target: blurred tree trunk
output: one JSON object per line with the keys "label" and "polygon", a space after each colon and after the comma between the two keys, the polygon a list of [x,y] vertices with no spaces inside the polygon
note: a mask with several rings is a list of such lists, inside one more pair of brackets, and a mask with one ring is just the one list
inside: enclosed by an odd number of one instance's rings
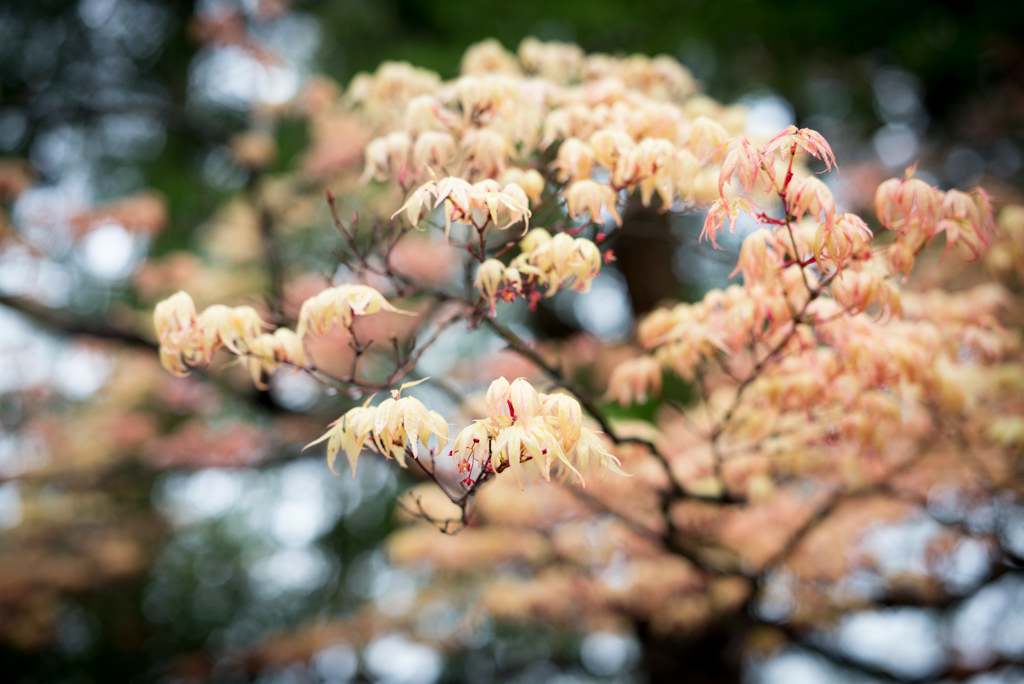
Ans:
{"label": "blurred tree trunk", "polygon": [[669,214],[659,208],[645,208],[636,200],[632,200],[627,206],[622,227],[613,233],[614,240],[615,265],[625,278],[634,312],[638,315],[651,311],[663,300],[678,297],[679,284],[673,270],[673,259],[678,242],[672,235]]}
{"label": "blurred tree trunk", "polygon": [[649,684],[741,684],[741,649],[736,647],[738,642],[737,636],[733,631],[722,628],[713,628],[689,638],[673,637],[668,638],[652,633],[648,624],[640,624],[638,628],[638,635],[642,641],[644,652],[640,668],[646,673]]}

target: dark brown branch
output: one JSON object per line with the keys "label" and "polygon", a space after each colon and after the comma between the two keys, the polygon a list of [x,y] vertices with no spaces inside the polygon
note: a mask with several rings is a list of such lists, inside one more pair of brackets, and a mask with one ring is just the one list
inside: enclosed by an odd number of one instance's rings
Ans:
{"label": "dark brown branch", "polygon": [[0,295],[0,304],[26,315],[34,322],[53,331],[71,335],[82,335],[117,341],[156,351],[158,344],[143,337],[133,330],[114,325],[104,321],[100,322],[79,317],[41,306],[27,298]]}

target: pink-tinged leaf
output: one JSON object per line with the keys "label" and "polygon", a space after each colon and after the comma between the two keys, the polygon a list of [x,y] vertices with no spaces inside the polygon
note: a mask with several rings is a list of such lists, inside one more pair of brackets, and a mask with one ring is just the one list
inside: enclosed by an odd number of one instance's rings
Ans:
{"label": "pink-tinged leaf", "polygon": [[799,129],[791,125],[776,136],[765,146],[761,159],[765,159],[777,150],[779,151],[783,160],[787,159],[791,151],[810,154],[824,162],[828,172],[834,168],[838,169],[834,154],[824,137],[818,132],[808,128]]}
{"label": "pink-tinged leaf", "polygon": [[747,192],[752,191],[761,163],[760,151],[756,148],[745,138],[735,138],[727,141],[717,148],[714,154],[730,143],[739,142],[731,148],[722,165],[719,178],[719,194],[724,198],[724,185],[730,181],[733,174],[737,174],[741,185]]}
{"label": "pink-tinged leaf", "polygon": [[726,201],[722,199],[718,199],[711,205],[706,218],[700,238],[700,242],[706,238],[710,240],[714,248],[721,249],[717,244],[716,238],[717,234],[721,231],[727,209]]}
{"label": "pink-tinged leaf", "polygon": [[723,228],[725,219],[728,218],[730,223],[730,233],[734,234],[736,221],[741,210],[749,215],[760,225],[762,224],[760,217],[761,209],[749,199],[743,198],[734,198],[726,200],[720,198],[712,204],[705,221],[701,235],[699,240],[709,239],[715,249],[722,249],[717,243],[716,238]]}

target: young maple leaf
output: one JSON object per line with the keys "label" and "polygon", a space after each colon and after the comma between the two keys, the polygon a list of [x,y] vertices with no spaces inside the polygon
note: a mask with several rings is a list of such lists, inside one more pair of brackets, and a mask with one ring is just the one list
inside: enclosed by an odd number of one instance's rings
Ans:
{"label": "young maple leaf", "polygon": [[728,217],[730,224],[730,233],[734,233],[735,223],[741,210],[749,215],[761,224],[759,216],[762,212],[758,206],[748,199],[744,198],[725,199],[721,198],[714,202],[708,212],[701,235],[699,240],[709,239],[716,249],[723,249],[717,245],[716,238],[717,234],[721,232],[726,218]]}
{"label": "young maple leaf", "polygon": [[797,126],[790,125],[769,142],[765,147],[762,156],[762,161],[778,150],[783,161],[787,160],[791,152],[796,155],[805,153],[810,154],[824,162],[828,171],[832,170],[833,166],[838,167],[833,153],[828,143],[820,133],[808,128],[797,129]]}
{"label": "young maple leaf", "polygon": [[724,198],[724,185],[728,183],[735,173],[745,191],[752,192],[764,155],[760,149],[752,144],[744,137],[726,140],[718,149],[729,147],[729,151],[722,164],[719,179],[719,194]]}

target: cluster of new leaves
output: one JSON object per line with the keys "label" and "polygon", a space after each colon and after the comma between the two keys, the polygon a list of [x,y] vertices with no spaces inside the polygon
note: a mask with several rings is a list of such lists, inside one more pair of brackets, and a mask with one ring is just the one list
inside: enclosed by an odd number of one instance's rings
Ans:
{"label": "cluster of new leaves", "polygon": [[217,351],[224,349],[238,356],[247,364],[255,386],[266,389],[261,378],[271,375],[283,365],[301,369],[314,369],[302,339],[309,331],[322,335],[335,326],[351,329],[355,318],[383,311],[410,314],[393,306],[376,290],[369,286],[348,284],[326,289],[305,301],[301,306],[297,331],[281,326],[271,333],[262,332],[269,325],[262,320],[256,310],[248,306],[229,307],[217,304],[210,306],[198,315],[192,298],[185,292],[180,292],[159,303],[154,310],[154,323],[158,339],[161,363],[171,373],[181,376],[187,375],[189,366],[209,365]]}
{"label": "cluster of new leaves", "polygon": [[603,258],[597,245],[589,239],[580,237],[575,238],[564,232],[553,236],[544,228],[534,228],[519,243],[520,253],[507,267],[499,259],[491,258],[483,262],[478,269],[475,284],[483,299],[490,304],[490,315],[494,315],[497,300],[510,301],[521,295],[527,296],[533,309],[542,297],[554,295],[569,284],[575,292],[588,292],[593,279],[599,274]]}
{"label": "cluster of new leaves", "polygon": [[491,383],[486,396],[487,418],[475,422],[461,432],[453,442],[451,454],[458,464],[459,471],[467,476],[462,483],[471,487],[475,482],[472,473],[499,472],[510,466],[521,487],[520,463],[532,462],[547,481],[554,466],[562,467],[567,475],[571,472],[581,483],[589,462],[596,458],[601,465],[622,476],[619,460],[607,450],[597,433],[583,426],[583,413],[579,402],[566,394],[540,394],[522,377],[509,384],[503,377]]}
{"label": "cluster of new leaves", "polygon": [[[606,468],[623,476],[618,459],[609,452],[595,432],[583,426],[583,413],[579,402],[565,394],[541,394],[522,377],[510,383],[503,377],[491,383],[486,395],[487,418],[475,421],[456,436],[449,452],[464,477],[461,484],[468,489],[490,476],[510,468],[521,487],[522,464],[532,463],[545,480],[549,480],[553,468],[560,468],[582,481],[589,462],[595,458]],[[421,401],[413,397],[400,397],[401,390],[394,390],[391,397],[374,406],[364,405],[350,410],[335,422],[327,433],[310,445],[326,441],[328,464],[332,468],[339,451],[345,451],[355,476],[357,460],[367,441],[380,453],[406,467],[406,454],[418,462],[420,458],[419,445],[429,448],[429,439],[434,436],[437,443],[430,456],[443,452],[449,440],[448,422],[435,411],[429,411]]]}
{"label": "cluster of new leaves", "polygon": [[[723,107],[706,97],[697,96],[690,73],[672,58],[635,56],[623,59],[602,55],[581,56],[578,46],[525,40],[517,59],[491,40],[469,49],[463,64],[463,76],[447,84],[404,65],[383,64],[375,74],[356,77],[348,96],[367,112],[392,112],[378,117],[384,134],[367,144],[365,178],[395,179],[407,187],[426,174],[435,178],[415,190],[405,208],[411,221],[417,224],[421,211],[445,204],[445,221],[473,221],[467,202],[452,201],[442,188],[445,181],[462,186],[464,198],[472,183],[493,178],[510,198],[539,203],[546,188],[536,167],[538,157],[555,148],[558,152],[547,170],[552,171],[571,217],[587,216],[601,223],[603,211],[619,225],[622,219],[617,209],[619,191],[639,190],[645,206],[656,192],[667,207],[676,199],[710,201],[721,155],[709,159],[730,133],[740,130],[745,119],[741,109]],[[432,207],[422,200],[429,194],[435,197]],[[543,59],[531,54],[540,45]]]}
{"label": "cluster of new leaves", "polygon": [[428,410],[421,401],[413,397],[401,397],[399,393],[409,385],[404,385],[398,390],[393,390],[392,395],[376,406],[369,406],[369,400],[362,406],[351,409],[332,424],[330,430],[308,446],[326,441],[328,466],[334,471],[334,463],[339,451],[344,451],[351,466],[353,479],[355,477],[358,458],[368,439],[372,438],[371,445],[388,458],[395,458],[402,467],[406,467],[406,451],[414,459],[419,459],[419,443],[428,448],[430,436],[435,436],[438,450],[442,450],[448,441],[449,433],[447,421],[437,412]]}
{"label": "cluster of new leaves", "polygon": [[[584,56],[577,46],[525,40],[516,57],[491,40],[470,48],[463,62],[463,75],[449,83],[408,65],[385,63],[372,75],[357,76],[347,94],[348,101],[372,123],[380,135],[367,143],[364,181],[394,179],[404,188],[413,188],[393,219],[403,214],[414,228],[439,210],[449,239],[453,222],[468,225],[479,234],[479,247],[466,246],[479,262],[486,262],[485,232],[489,226],[503,231],[521,222],[525,233],[533,216],[550,217],[549,206],[560,206],[569,219],[593,224],[622,223],[618,205],[637,190],[645,207],[656,193],[665,209],[679,202],[705,204],[713,200],[723,164],[735,166],[733,155],[722,153],[720,145],[744,126],[744,110],[722,106],[696,92],[690,73],[672,58]],[[509,300],[532,286],[531,301],[557,292],[569,273],[575,276],[575,288],[582,292],[601,265],[597,248],[577,241],[574,256],[567,240],[556,235],[551,246],[531,255],[550,234],[545,229],[521,243],[522,253],[505,272],[489,261],[476,280],[493,313],[497,299]]]}

